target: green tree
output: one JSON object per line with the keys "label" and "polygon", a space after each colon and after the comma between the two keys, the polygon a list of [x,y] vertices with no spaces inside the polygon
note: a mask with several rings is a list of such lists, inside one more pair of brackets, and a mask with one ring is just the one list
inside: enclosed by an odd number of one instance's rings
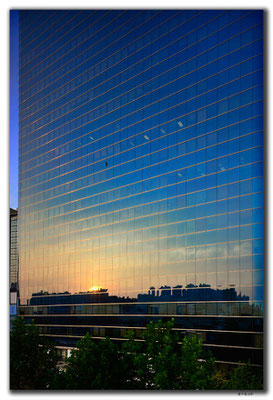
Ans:
{"label": "green tree", "polygon": [[248,363],[246,364],[242,364],[235,368],[230,374],[228,381],[228,389],[233,390],[263,390],[263,373],[262,369],[255,369]]}
{"label": "green tree", "polygon": [[54,375],[58,373],[57,366],[57,357],[55,347],[45,338],[39,336],[38,329],[33,322],[31,324],[27,325],[22,317],[16,317],[12,322],[12,328],[10,336],[10,386],[11,390],[40,390],[49,389],[51,381],[54,379]]}
{"label": "green tree", "polygon": [[215,360],[211,353],[204,351],[202,339],[195,335],[196,336],[187,336],[183,338],[181,348],[181,358],[180,365],[179,369],[181,374],[181,382],[180,389],[191,390],[208,390],[215,389],[214,380],[213,378],[215,373]]}
{"label": "green tree", "polygon": [[203,350],[202,340],[195,336],[183,338],[182,345],[179,342],[179,335],[173,330],[174,324],[174,320],[166,322],[159,321],[149,323],[142,336],[143,341],[142,346],[134,341],[131,335],[129,340],[124,346],[124,353],[127,352],[132,356],[131,362],[131,369],[135,371],[135,378],[132,384],[139,389],[160,390],[176,390],[185,389],[189,390],[198,389],[210,389],[214,388],[214,382],[212,378],[214,373],[214,358],[208,353]]}
{"label": "green tree", "polygon": [[59,371],[57,367],[57,358],[54,346],[38,334],[38,329],[34,324],[26,325],[23,318],[18,317],[13,322],[10,343],[10,385],[13,390],[31,389],[88,390],[195,390],[262,390],[262,370],[253,368],[250,364],[239,366],[230,371],[217,369],[214,357],[204,349],[202,340],[197,336],[185,336],[180,343],[179,334],[173,329],[175,321],[149,323],[140,340],[136,340],[132,332],[127,333],[126,339],[121,346],[108,338],[95,341],[88,333],[78,344],[78,349],[72,351],[72,355],[67,360],[67,368],[63,371]]}
{"label": "green tree", "polygon": [[142,370],[146,372],[143,377],[146,378],[147,389],[157,389],[166,390],[179,388],[178,376],[179,356],[179,352],[178,337],[177,333],[172,330],[174,324],[173,320],[167,322],[159,321],[156,323],[152,322],[148,324],[147,329],[144,331],[143,338],[145,342],[144,354],[138,357],[139,361],[146,364],[146,371],[142,366]]}
{"label": "green tree", "polygon": [[126,341],[123,342],[120,351],[120,360],[122,367],[123,374],[122,389],[135,390],[141,390],[146,388],[146,362],[143,362],[143,357],[146,357],[143,353],[143,344],[135,339],[134,333],[129,331],[125,336]]}
{"label": "green tree", "polygon": [[219,369],[216,368],[215,372],[212,377],[212,383],[213,389],[218,390],[228,390],[229,380],[229,373],[227,370],[223,370]]}
{"label": "green tree", "polygon": [[66,389],[81,390],[98,390],[102,389],[106,390],[123,389],[126,376],[125,364],[121,358],[116,344],[108,338],[98,341],[94,341],[89,333],[83,339],[79,341],[77,350],[72,351],[72,355],[68,358],[66,371],[65,373]]}

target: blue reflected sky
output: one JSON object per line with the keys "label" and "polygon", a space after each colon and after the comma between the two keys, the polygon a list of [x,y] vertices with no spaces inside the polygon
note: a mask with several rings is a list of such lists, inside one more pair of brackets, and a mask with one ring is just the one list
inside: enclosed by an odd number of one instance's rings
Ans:
{"label": "blue reflected sky", "polygon": [[10,207],[16,209],[18,206],[18,133],[19,125],[18,118],[19,120],[18,103],[18,87],[19,83],[18,79],[19,67],[19,25],[18,27],[19,18],[18,11],[12,10],[10,13]]}

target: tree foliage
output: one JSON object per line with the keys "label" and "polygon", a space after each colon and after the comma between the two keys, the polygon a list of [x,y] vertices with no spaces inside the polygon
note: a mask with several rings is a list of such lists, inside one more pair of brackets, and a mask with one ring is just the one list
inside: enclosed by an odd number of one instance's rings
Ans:
{"label": "tree foliage", "polygon": [[174,389],[178,389],[179,385],[177,381],[177,374],[179,359],[179,350],[178,337],[176,333],[172,331],[173,325],[171,321],[164,323],[160,321],[157,323],[150,322],[142,336],[143,344],[137,343],[131,339],[126,345],[126,351],[133,355],[132,362],[136,377],[135,384],[140,389],[148,389],[153,390],[160,389],[165,390]]}
{"label": "tree foliage", "polygon": [[108,338],[95,342],[89,333],[79,342],[78,350],[73,350],[66,369],[66,373],[64,374],[66,383],[66,389],[81,390],[98,390],[102,389],[107,390],[113,390],[122,388],[124,384],[124,379],[126,376],[126,372],[125,365],[119,355],[117,345]]}
{"label": "tree foliage", "polygon": [[47,339],[39,336],[38,329],[33,323],[29,324],[25,324],[24,319],[19,316],[12,321],[12,328],[10,336],[10,388],[13,390],[24,390],[33,389],[39,390],[48,389],[50,383],[54,378],[58,371],[56,366],[57,362],[56,349]]}
{"label": "tree foliage", "polygon": [[202,339],[197,336],[185,336],[182,342],[181,349],[180,365],[181,377],[181,389],[190,390],[204,390],[215,389],[214,384],[213,377],[215,373],[215,360],[211,353],[204,351]]}
{"label": "tree foliage", "polygon": [[88,334],[78,342],[78,346],[67,360],[65,370],[59,371],[56,367],[56,352],[53,346],[39,337],[37,329],[34,324],[26,325],[22,318],[16,318],[13,323],[13,328],[11,334],[11,389],[48,389],[71,390],[262,390],[262,373],[254,370],[249,364],[242,365],[230,371],[219,370],[216,366],[214,357],[204,349],[202,340],[197,335],[185,336],[181,339],[175,330],[173,321],[149,323],[141,338],[137,340],[132,332],[127,332],[126,341],[119,342],[107,339],[95,340]]}
{"label": "tree foliage", "polygon": [[230,378],[228,382],[227,388],[233,390],[263,390],[263,380],[262,371],[258,368],[255,372],[249,363],[245,364],[242,364],[232,371]]}
{"label": "tree foliage", "polygon": [[152,322],[148,324],[147,328],[143,334],[143,344],[141,350],[136,348],[136,344],[131,338],[131,342],[127,344],[126,351],[133,355],[133,364],[137,379],[138,388],[142,389],[159,390],[178,390],[213,389],[213,384],[212,376],[215,371],[215,366],[214,359],[210,353],[205,353],[203,349],[202,340],[195,336],[189,337],[185,337],[180,345],[178,334],[173,330],[174,324],[173,320],[165,323],[160,321],[156,323]]}

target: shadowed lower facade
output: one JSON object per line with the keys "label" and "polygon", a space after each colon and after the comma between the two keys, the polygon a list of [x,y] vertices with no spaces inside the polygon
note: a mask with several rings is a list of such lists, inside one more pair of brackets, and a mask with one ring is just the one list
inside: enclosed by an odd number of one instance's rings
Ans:
{"label": "shadowed lower facade", "polygon": [[255,10],[19,10],[20,72],[19,204],[20,312],[28,322],[33,318],[42,335],[49,335],[62,347],[73,347],[87,331],[99,339],[108,336],[116,340],[124,340],[125,331],[132,330],[139,335],[149,321],[174,318],[175,328],[181,335],[195,333],[203,338],[205,347],[213,351],[219,363],[249,361],[257,366],[262,364],[263,330],[263,12]]}

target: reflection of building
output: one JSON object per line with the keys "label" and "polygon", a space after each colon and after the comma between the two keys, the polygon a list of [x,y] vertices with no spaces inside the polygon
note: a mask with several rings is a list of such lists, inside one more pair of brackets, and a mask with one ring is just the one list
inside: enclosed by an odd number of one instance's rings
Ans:
{"label": "reflection of building", "polygon": [[[72,345],[89,328],[96,337],[110,336],[121,340],[126,327],[138,331],[150,320],[175,316],[176,329],[200,332],[221,361],[236,361],[249,358],[254,364],[261,362],[263,264],[262,167],[263,28],[262,11],[253,10],[92,10],[46,11],[20,11],[20,236],[20,291],[21,311],[27,319],[34,315],[42,333],[52,336],[62,345]],[[107,294],[83,294],[98,286],[109,289]],[[52,293],[58,304],[45,304],[45,292]],[[102,303],[81,303],[82,298],[89,299],[97,295]],[[214,300],[208,300],[208,295],[215,295]],[[65,298],[75,302],[67,305]],[[119,299],[109,304],[109,298]]]}
{"label": "reflection of building", "polygon": [[29,301],[29,305],[42,305],[65,304],[81,304],[98,303],[129,302],[136,301],[136,299],[114,296],[109,296],[107,289],[99,289],[101,290],[76,293],[72,294],[68,292],[60,293],[53,293],[43,292],[33,293]]}
{"label": "reflection of building", "polygon": [[154,291],[151,287],[147,294],[138,294],[138,301],[162,301],[166,300],[171,301],[233,301],[237,300],[241,301],[249,301],[249,296],[242,296],[241,294],[237,295],[235,288],[215,289],[211,288],[210,285],[204,284],[195,285],[193,284],[188,284],[184,289],[182,285],[178,285],[172,288],[167,286],[161,288],[160,287],[161,291],[160,295],[158,290],[157,296]]}

